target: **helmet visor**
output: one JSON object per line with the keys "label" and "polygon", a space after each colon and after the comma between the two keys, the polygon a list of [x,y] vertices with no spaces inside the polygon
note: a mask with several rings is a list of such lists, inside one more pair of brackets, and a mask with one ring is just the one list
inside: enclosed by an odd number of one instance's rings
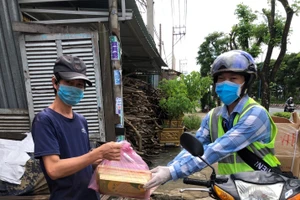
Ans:
{"label": "helmet visor", "polygon": [[238,72],[255,73],[256,71],[256,65],[255,65],[253,60],[250,60],[247,56],[242,54],[241,52],[235,51],[232,51],[225,53],[218,57],[214,62],[211,67],[211,72],[213,76],[214,76],[222,72],[230,71],[233,72]]}

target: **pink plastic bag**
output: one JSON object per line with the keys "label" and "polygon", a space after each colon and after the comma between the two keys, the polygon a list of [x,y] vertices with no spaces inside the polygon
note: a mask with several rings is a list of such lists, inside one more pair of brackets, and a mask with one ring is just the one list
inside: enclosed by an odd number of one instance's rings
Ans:
{"label": "pink plastic bag", "polygon": [[[90,181],[89,188],[94,190],[100,193],[114,196],[118,196],[134,198],[145,199],[150,199],[150,195],[154,190],[145,190],[142,188],[142,184],[134,184],[130,182],[132,178],[133,179],[145,180],[147,182],[144,177],[151,178],[151,173],[147,164],[143,160],[132,148],[130,144],[126,141],[122,141],[121,156],[120,161],[114,161],[104,160],[100,163],[95,171],[93,176]],[[103,177],[108,174],[114,177],[119,177],[119,181],[110,181],[107,185],[103,185],[99,186],[97,182],[97,177],[100,176],[100,181],[102,176]]]}

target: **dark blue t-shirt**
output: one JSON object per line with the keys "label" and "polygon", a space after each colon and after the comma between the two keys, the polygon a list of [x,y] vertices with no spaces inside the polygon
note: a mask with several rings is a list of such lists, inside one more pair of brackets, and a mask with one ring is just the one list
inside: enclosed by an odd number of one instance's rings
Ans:
{"label": "dark blue t-shirt", "polygon": [[73,157],[80,156],[89,152],[90,148],[87,121],[82,115],[73,112],[73,119],[67,118],[49,108],[46,108],[35,116],[32,126],[32,134],[35,146],[34,154],[36,158],[40,158],[41,167],[47,181],[51,195],[49,199],[54,200],[97,200],[99,195],[93,190],[88,188],[89,182],[93,174],[93,170],[91,165],[72,175],[55,180],[53,180],[47,175],[42,158],[42,156],[51,155],[59,155],[60,159],[72,158]]}

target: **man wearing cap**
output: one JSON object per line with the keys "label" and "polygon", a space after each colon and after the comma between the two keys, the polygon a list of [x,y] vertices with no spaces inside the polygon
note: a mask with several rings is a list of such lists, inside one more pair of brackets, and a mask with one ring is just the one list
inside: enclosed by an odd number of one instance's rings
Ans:
{"label": "man wearing cap", "polygon": [[72,106],[78,104],[83,97],[86,84],[91,87],[92,83],[86,75],[86,66],[82,60],[73,56],[65,55],[58,58],[54,65],[54,74],[52,78],[52,82],[55,94],[55,99],[53,103],[35,116],[32,126],[32,131],[35,147],[35,157],[40,159],[40,164],[48,184],[51,195],[50,200],[70,199],[75,200],[80,200],[84,199],[93,200],[99,199],[98,195],[95,191],[88,188],[89,182],[93,174],[92,164],[97,165],[102,159],[115,160],[120,160],[120,151],[121,145],[114,142],[109,142],[91,151],[89,140],[87,121],[83,116],[73,111]]}

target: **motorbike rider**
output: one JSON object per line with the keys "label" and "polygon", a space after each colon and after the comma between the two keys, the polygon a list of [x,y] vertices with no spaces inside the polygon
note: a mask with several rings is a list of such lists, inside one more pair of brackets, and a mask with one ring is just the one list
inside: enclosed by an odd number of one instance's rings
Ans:
{"label": "motorbike rider", "polygon": [[[222,54],[217,57],[211,66],[211,72],[213,79],[215,92],[224,104],[222,107],[218,107],[210,111],[203,119],[200,127],[196,133],[196,136],[204,146],[204,155],[201,157],[210,164],[218,162],[218,174],[231,174],[246,171],[253,171],[253,169],[243,161],[237,152],[249,146],[255,154],[272,167],[278,167],[280,163],[274,154],[274,143],[277,132],[276,126],[267,110],[261,106],[248,96],[249,89],[257,75],[257,67],[252,56],[247,52],[239,50],[233,50]],[[151,180],[144,185],[144,188],[149,189],[162,184],[170,180],[174,180],[188,176],[208,166],[198,158],[193,156],[183,149],[167,166],[159,166],[151,170],[152,176]]]}
{"label": "motorbike rider", "polygon": [[[288,108],[293,108],[294,106],[295,105],[291,105],[294,103],[293,98],[294,97],[289,97],[286,101],[284,105],[284,110],[285,112],[289,111],[290,113],[291,109]],[[291,110],[294,111],[294,109]]]}
{"label": "motorbike rider", "polygon": [[294,103],[293,102],[293,97],[289,97],[286,102],[287,105],[290,104]]}

